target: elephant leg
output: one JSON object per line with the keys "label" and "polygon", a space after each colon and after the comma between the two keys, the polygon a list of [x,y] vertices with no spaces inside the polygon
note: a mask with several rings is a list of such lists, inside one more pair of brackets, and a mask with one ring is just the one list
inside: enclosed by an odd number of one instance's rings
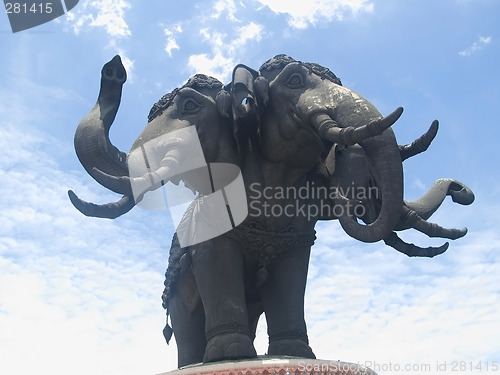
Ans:
{"label": "elephant leg", "polygon": [[202,362],[206,346],[205,331],[205,316],[203,306],[191,268],[182,271],[176,284],[175,291],[169,299],[168,308],[171,319],[178,351],[178,367]]}
{"label": "elephant leg", "polygon": [[249,321],[246,308],[244,278],[244,258],[242,252],[238,251],[239,245],[236,241],[226,236],[220,236],[190,248],[193,271],[204,308],[205,314],[205,334],[207,342],[202,362],[210,362],[214,361],[257,357],[249,329]]}
{"label": "elephant leg", "polygon": [[310,252],[310,247],[292,249],[282,254],[269,268],[269,275],[262,289],[261,294],[268,327],[269,342],[268,355],[286,355],[307,358],[316,358],[308,344],[307,331],[304,316],[304,298]]}

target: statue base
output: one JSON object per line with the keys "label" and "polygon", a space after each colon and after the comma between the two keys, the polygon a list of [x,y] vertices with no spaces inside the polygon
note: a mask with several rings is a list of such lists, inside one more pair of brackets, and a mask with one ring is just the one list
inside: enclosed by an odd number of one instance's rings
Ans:
{"label": "statue base", "polygon": [[192,365],[158,375],[300,375],[304,374],[311,375],[377,375],[374,371],[362,365],[348,362],[310,359],[293,357],[260,357],[250,360],[226,361],[204,364],[200,364]]}

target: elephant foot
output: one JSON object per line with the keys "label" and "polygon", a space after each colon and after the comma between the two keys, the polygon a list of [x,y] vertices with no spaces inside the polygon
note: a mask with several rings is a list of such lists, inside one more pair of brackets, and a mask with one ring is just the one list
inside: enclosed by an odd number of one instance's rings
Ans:
{"label": "elephant foot", "polygon": [[281,339],[270,342],[268,349],[268,355],[277,356],[283,355],[288,356],[299,357],[303,358],[316,359],[316,357],[313,352],[309,345],[305,341],[298,339],[293,339]]}
{"label": "elephant foot", "polygon": [[210,338],[207,343],[203,362],[212,362],[216,361],[249,358],[255,358],[257,354],[253,345],[253,341],[247,334],[239,333],[224,333]]}

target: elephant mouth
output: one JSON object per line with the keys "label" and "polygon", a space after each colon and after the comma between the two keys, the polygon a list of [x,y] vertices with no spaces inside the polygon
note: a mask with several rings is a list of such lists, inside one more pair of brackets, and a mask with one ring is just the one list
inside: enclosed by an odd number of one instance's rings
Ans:
{"label": "elephant mouth", "polygon": [[326,110],[316,110],[311,112],[306,115],[302,115],[298,113],[292,106],[289,110],[290,117],[292,120],[299,128],[311,130],[311,133],[317,136],[318,139],[322,139],[321,138],[318,133],[315,129],[314,122],[314,114],[322,114],[330,116]]}
{"label": "elephant mouth", "polygon": [[298,125],[302,124],[303,122],[303,121],[292,108],[290,111],[290,116],[294,122]]}

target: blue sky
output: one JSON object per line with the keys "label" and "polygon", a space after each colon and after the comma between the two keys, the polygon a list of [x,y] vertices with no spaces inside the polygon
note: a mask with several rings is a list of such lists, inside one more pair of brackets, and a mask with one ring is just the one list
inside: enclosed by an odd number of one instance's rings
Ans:
{"label": "blue sky", "polygon": [[[410,259],[381,243],[361,244],[345,235],[336,222],[320,223],[311,261],[305,309],[311,345],[319,358],[378,364],[380,374],[398,373],[388,369],[389,364],[425,366],[446,362],[450,374],[454,362],[488,363],[500,362],[500,239],[496,217],[499,210],[498,150],[500,107],[500,22],[500,3],[495,0],[421,0],[417,1],[345,0],[258,0],[248,1],[216,0],[192,1],[82,0],[71,12],[52,22],[12,35],[6,14],[0,17],[0,197],[0,373],[19,374],[116,374],[159,373],[176,368],[176,345],[166,346],[161,334],[165,318],[160,298],[170,242],[174,229],[168,213],[135,209],[115,221],[88,218],[80,214],[68,201],[66,191],[73,188],[82,198],[102,203],[117,198],[99,187],[82,169],[73,150],[73,134],[80,119],[89,112],[98,96],[101,66],[119,52],[130,74],[110,137],[123,150],[127,150],[145,125],[150,107],[165,93],[183,84],[194,73],[208,73],[227,83],[233,66],[240,62],[255,68],[279,52],[329,67],[350,88],[372,101],[384,115],[403,105],[405,113],[393,127],[400,144],[408,143],[425,131],[436,117],[441,122],[438,136],[427,152],[405,162],[405,197],[410,200],[420,197],[438,177],[453,177],[469,185],[477,196],[473,205],[464,207],[446,201],[432,220],[448,227],[469,227],[469,235],[452,243],[447,252],[433,259]],[[409,242],[438,245],[442,240],[430,240],[415,232],[400,234]],[[261,322],[256,343],[259,355],[267,348],[265,324]],[[466,373],[480,373],[474,367]]]}

